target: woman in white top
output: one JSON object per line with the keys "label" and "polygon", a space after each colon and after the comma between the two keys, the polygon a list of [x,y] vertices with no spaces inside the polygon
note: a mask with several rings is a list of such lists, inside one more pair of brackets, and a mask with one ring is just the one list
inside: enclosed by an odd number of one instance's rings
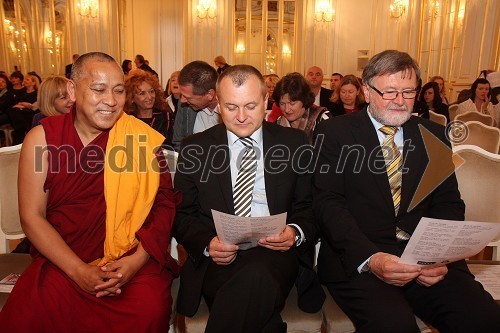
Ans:
{"label": "woman in white top", "polygon": [[476,111],[491,116],[495,119],[494,109],[493,105],[490,101],[491,97],[491,89],[489,81],[483,78],[479,78],[474,81],[471,87],[471,97],[465,101],[459,104],[457,110],[457,115],[472,111]]}

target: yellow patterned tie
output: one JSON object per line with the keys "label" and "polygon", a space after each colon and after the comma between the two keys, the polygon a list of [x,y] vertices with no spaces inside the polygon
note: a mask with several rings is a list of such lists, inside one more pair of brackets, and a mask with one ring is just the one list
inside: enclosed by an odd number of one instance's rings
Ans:
{"label": "yellow patterned tie", "polygon": [[[383,126],[379,130],[386,135],[381,147],[386,163],[386,168],[390,186],[395,213],[396,216],[399,210],[401,197],[402,169],[402,157],[400,152],[394,141],[394,137],[398,129],[397,127],[387,126]],[[410,235],[396,226],[396,236],[399,241],[407,241],[410,237]]]}

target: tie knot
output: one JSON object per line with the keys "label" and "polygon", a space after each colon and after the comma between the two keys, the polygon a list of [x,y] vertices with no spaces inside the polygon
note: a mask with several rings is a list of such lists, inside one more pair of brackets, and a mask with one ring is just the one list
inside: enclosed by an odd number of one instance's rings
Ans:
{"label": "tie knot", "polygon": [[244,138],[240,138],[240,140],[245,147],[246,148],[250,149],[253,148],[253,142],[251,138],[250,137],[246,137]]}
{"label": "tie knot", "polygon": [[387,136],[394,136],[398,129],[398,127],[390,126],[382,126],[379,130]]}

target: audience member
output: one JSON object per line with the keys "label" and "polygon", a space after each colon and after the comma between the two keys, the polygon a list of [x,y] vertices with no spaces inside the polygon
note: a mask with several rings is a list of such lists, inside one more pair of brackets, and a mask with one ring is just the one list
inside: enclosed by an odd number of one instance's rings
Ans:
{"label": "audience member", "polygon": [[124,75],[128,75],[131,70],[133,69],[132,62],[131,60],[127,59],[125,59],[122,63],[122,68]]}
{"label": "audience member", "polygon": [[[205,332],[287,332],[280,314],[288,294],[295,283],[299,291],[299,304],[305,311],[314,312],[321,308],[324,296],[312,269],[314,245],[316,241],[316,228],[311,207],[311,173],[307,171],[311,152],[305,133],[264,121],[267,91],[263,78],[258,70],[248,65],[236,65],[224,70],[217,83],[218,99],[223,123],[183,140],[174,186],[184,194],[174,224],[174,234],[190,255],[182,268],[177,312],[189,316],[195,315],[202,295],[209,306],[210,313]],[[211,209],[240,216],[268,216],[287,212],[287,224],[280,234],[261,238],[256,246],[243,251],[238,245],[222,243],[217,235],[212,217]],[[250,179],[247,195],[242,197],[236,194],[234,200],[232,193],[241,187],[241,178],[247,174]],[[281,170],[272,169],[277,162]]]}
{"label": "audience member", "polygon": [[439,76],[433,76],[430,80],[430,82],[435,82],[438,84],[439,92],[440,95],[443,103],[447,105],[449,104],[447,99],[446,96],[445,81],[443,77]]}
{"label": "audience member", "polygon": [[494,120],[497,117],[495,117],[493,105],[490,101],[491,97],[491,91],[490,84],[488,80],[483,78],[477,78],[473,83],[470,90],[471,94],[470,98],[459,104],[457,110],[457,115],[472,111],[475,111],[492,116]]}
{"label": "audience member", "polygon": [[[463,220],[465,207],[460,195],[454,172],[444,179],[414,207],[409,208],[418,185],[431,180],[423,176],[436,173],[433,168],[453,170],[452,151],[442,126],[411,115],[420,77],[420,69],[414,60],[406,53],[388,50],[373,56],[363,71],[364,92],[369,106],[361,111],[318,124],[318,136],[324,136],[323,146],[317,148],[318,159],[313,188],[313,206],[322,231],[322,239],[318,262],[318,275],[340,307],[354,323],[357,332],[420,332],[415,320],[414,313],[441,332],[500,332],[500,308],[469,271],[464,260],[434,267],[424,267],[400,263],[399,258],[421,218],[426,217],[451,220]],[[430,131],[435,139],[446,143],[449,148],[434,163],[430,163],[420,127]]]}
{"label": "audience member", "polygon": [[194,133],[201,132],[221,122],[216,97],[216,84],[218,75],[214,68],[207,63],[202,61],[193,61],[182,68],[178,78],[178,82],[181,95],[181,106],[176,115],[176,120],[174,125],[173,144],[175,150],[179,150],[181,141],[186,137]]}
{"label": "audience member", "polygon": [[158,78],[158,76],[157,72],[152,69],[145,61],[145,59],[143,55],[137,54],[134,60],[134,62],[137,68],[148,72],[152,74]]}
{"label": "audience member", "polygon": [[270,74],[270,75],[265,76],[265,81],[267,89],[268,95],[268,101],[267,105],[266,110],[271,110],[275,101],[273,98],[273,93],[277,83],[280,79],[278,75],[274,74]]}
{"label": "audience member", "polygon": [[178,79],[180,72],[181,71],[174,71],[171,75],[169,81],[167,85],[166,94],[166,100],[169,106],[174,113],[174,115],[176,114],[179,107],[179,102],[181,95],[180,89],[179,88]]}
{"label": "audience member", "polygon": [[230,67],[230,65],[228,64],[223,56],[218,56],[214,58],[214,62],[217,68],[217,74],[219,75],[226,69]]}
{"label": "audience member", "polygon": [[65,76],[68,80],[70,78],[72,66],[76,61],[79,57],[79,54],[73,54],[72,59],[72,63],[65,66]]}
{"label": "audience member", "polygon": [[15,98],[14,94],[10,90],[12,85],[7,76],[3,74],[0,74],[0,125],[2,125],[10,123],[6,110],[12,107],[15,103]]}
{"label": "audience member", "polygon": [[25,93],[26,89],[23,85],[24,80],[24,76],[21,72],[15,71],[10,76],[10,80],[12,85],[11,87],[11,91],[16,97]]}
{"label": "audience member", "polygon": [[323,77],[323,72],[321,68],[316,66],[312,66],[314,67],[309,68],[306,75],[307,80],[315,97],[314,105],[321,106],[328,108],[326,109],[330,110],[334,108],[330,99],[333,93],[333,91],[329,89],[322,87]]}
{"label": "audience member", "polygon": [[[59,117],[48,117],[28,134],[21,153],[19,177],[19,201],[21,222],[25,233],[32,242],[33,261],[20,277],[0,314],[0,325],[5,331],[32,332],[110,331],[133,332],[168,332],[171,307],[170,285],[178,270],[177,265],[167,252],[178,195],[173,191],[169,172],[159,167],[163,155],[156,150],[165,138],[142,122],[123,113],[125,98],[123,74],[119,64],[108,55],[96,52],[82,55],[74,64],[68,89],[71,99],[77,100],[71,112]],[[126,153],[117,155],[125,147],[134,154],[139,151],[145,153],[131,156]]]}
{"label": "audience member", "polygon": [[138,118],[163,135],[166,139],[164,144],[170,148],[172,144],[173,120],[173,112],[162,98],[162,90],[156,77],[145,71],[140,70],[135,72],[127,77],[125,81],[126,101],[124,107],[125,112]]}
{"label": "audience member", "polygon": [[14,129],[12,133],[13,143],[15,145],[22,143],[27,132],[31,128],[34,115],[38,111],[37,94],[40,84],[38,77],[29,74],[25,76],[23,83],[25,90],[21,90],[16,96],[16,103],[13,107],[6,110],[10,123]]}
{"label": "audience member", "polygon": [[72,106],[74,101],[72,101],[67,90],[68,79],[62,76],[50,76],[42,82],[38,91],[37,98],[40,113],[35,114],[32,124],[32,127],[42,124],[39,122],[46,117],[64,114],[69,112]]}
{"label": "audience member", "polygon": [[331,112],[332,116],[336,116],[344,114],[358,111],[362,109],[366,106],[364,95],[361,89],[361,84],[357,77],[353,75],[345,75],[341,80],[337,88],[332,95],[331,100],[334,104],[334,108]]}
{"label": "audience member", "polygon": [[340,82],[343,77],[343,75],[339,73],[334,73],[331,75],[330,82],[330,89],[334,92],[340,84]]}
{"label": "audience member", "polygon": [[443,102],[439,93],[439,86],[436,81],[432,81],[425,84],[421,90],[419,100],[422,103],[426,103],[429,109],[439,114],[446,116],[448,122],[450,121],[449,116],[448,105]]}
{"label": "audience member", "polygon": [[315,137],[314,132],[317,124],[321,121],[330,118],[330,111],[324,107],[314,105],[314,96],[308,83],[304,77],[299,73],[294,73],[285,75],[277,84],[273,94],[273,97],[277,102],[283,114],[277,119],[276,123],[281,126],[295,128],[304,131],[308,137],[309,143],[313,142]]}

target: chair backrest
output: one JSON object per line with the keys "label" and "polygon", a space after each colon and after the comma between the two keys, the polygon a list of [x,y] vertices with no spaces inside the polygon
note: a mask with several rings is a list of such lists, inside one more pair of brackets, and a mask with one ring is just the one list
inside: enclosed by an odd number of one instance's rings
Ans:
{"label": "chair backrest", "polygon": [[447,122],[446,116],[442,115],[432,111],[433,110],[429,110],[429,119],[434,122],[435,122],[444,126],[446,126]]}
{"label": "chair backrest", "polygon": [[470,145],[461,145],[453,149],[454,153],[466,161],[455,170],[456,175],[461,196],[464,201],[466,206],[465,215],[465,219],[470,221],[493,222],[500,223],[500,176],[500,155],[488,152],[479,147]]}
{"label": "chair backrest", "polygon": [[463,141],[459,143],[454,143],[454,146],[463,145],[474,145],[479,147],[491,153],[498,154],[500,147],[500,130],[494,127],[485,125],[483,123],[476,121],[466,122],[467,135]]}
{"label": "chair backrest", "polygon": [[450,121],[453,121],[455,119],[458,107],[458,104],[453,104],[449,106],[449,113]]}
{"label": "chair backrest", "polygon": [[25,237],[20,223],[18,204],[18,189],[17,184],[19,159],[22,144],[14,146],[0,148],[0,239],[0,253],[4,253],[8,247],[7,239],[15,239]]}
{"label": "chair backrest", "polygon": [[486,115],[478,112],[476,111],[471,111],[461,114],[457,115],[454,120],[459,120],[463,122],[476,121],[482,122],[484,124],[489,126],[493,126],[494,120],[490,115]]}

